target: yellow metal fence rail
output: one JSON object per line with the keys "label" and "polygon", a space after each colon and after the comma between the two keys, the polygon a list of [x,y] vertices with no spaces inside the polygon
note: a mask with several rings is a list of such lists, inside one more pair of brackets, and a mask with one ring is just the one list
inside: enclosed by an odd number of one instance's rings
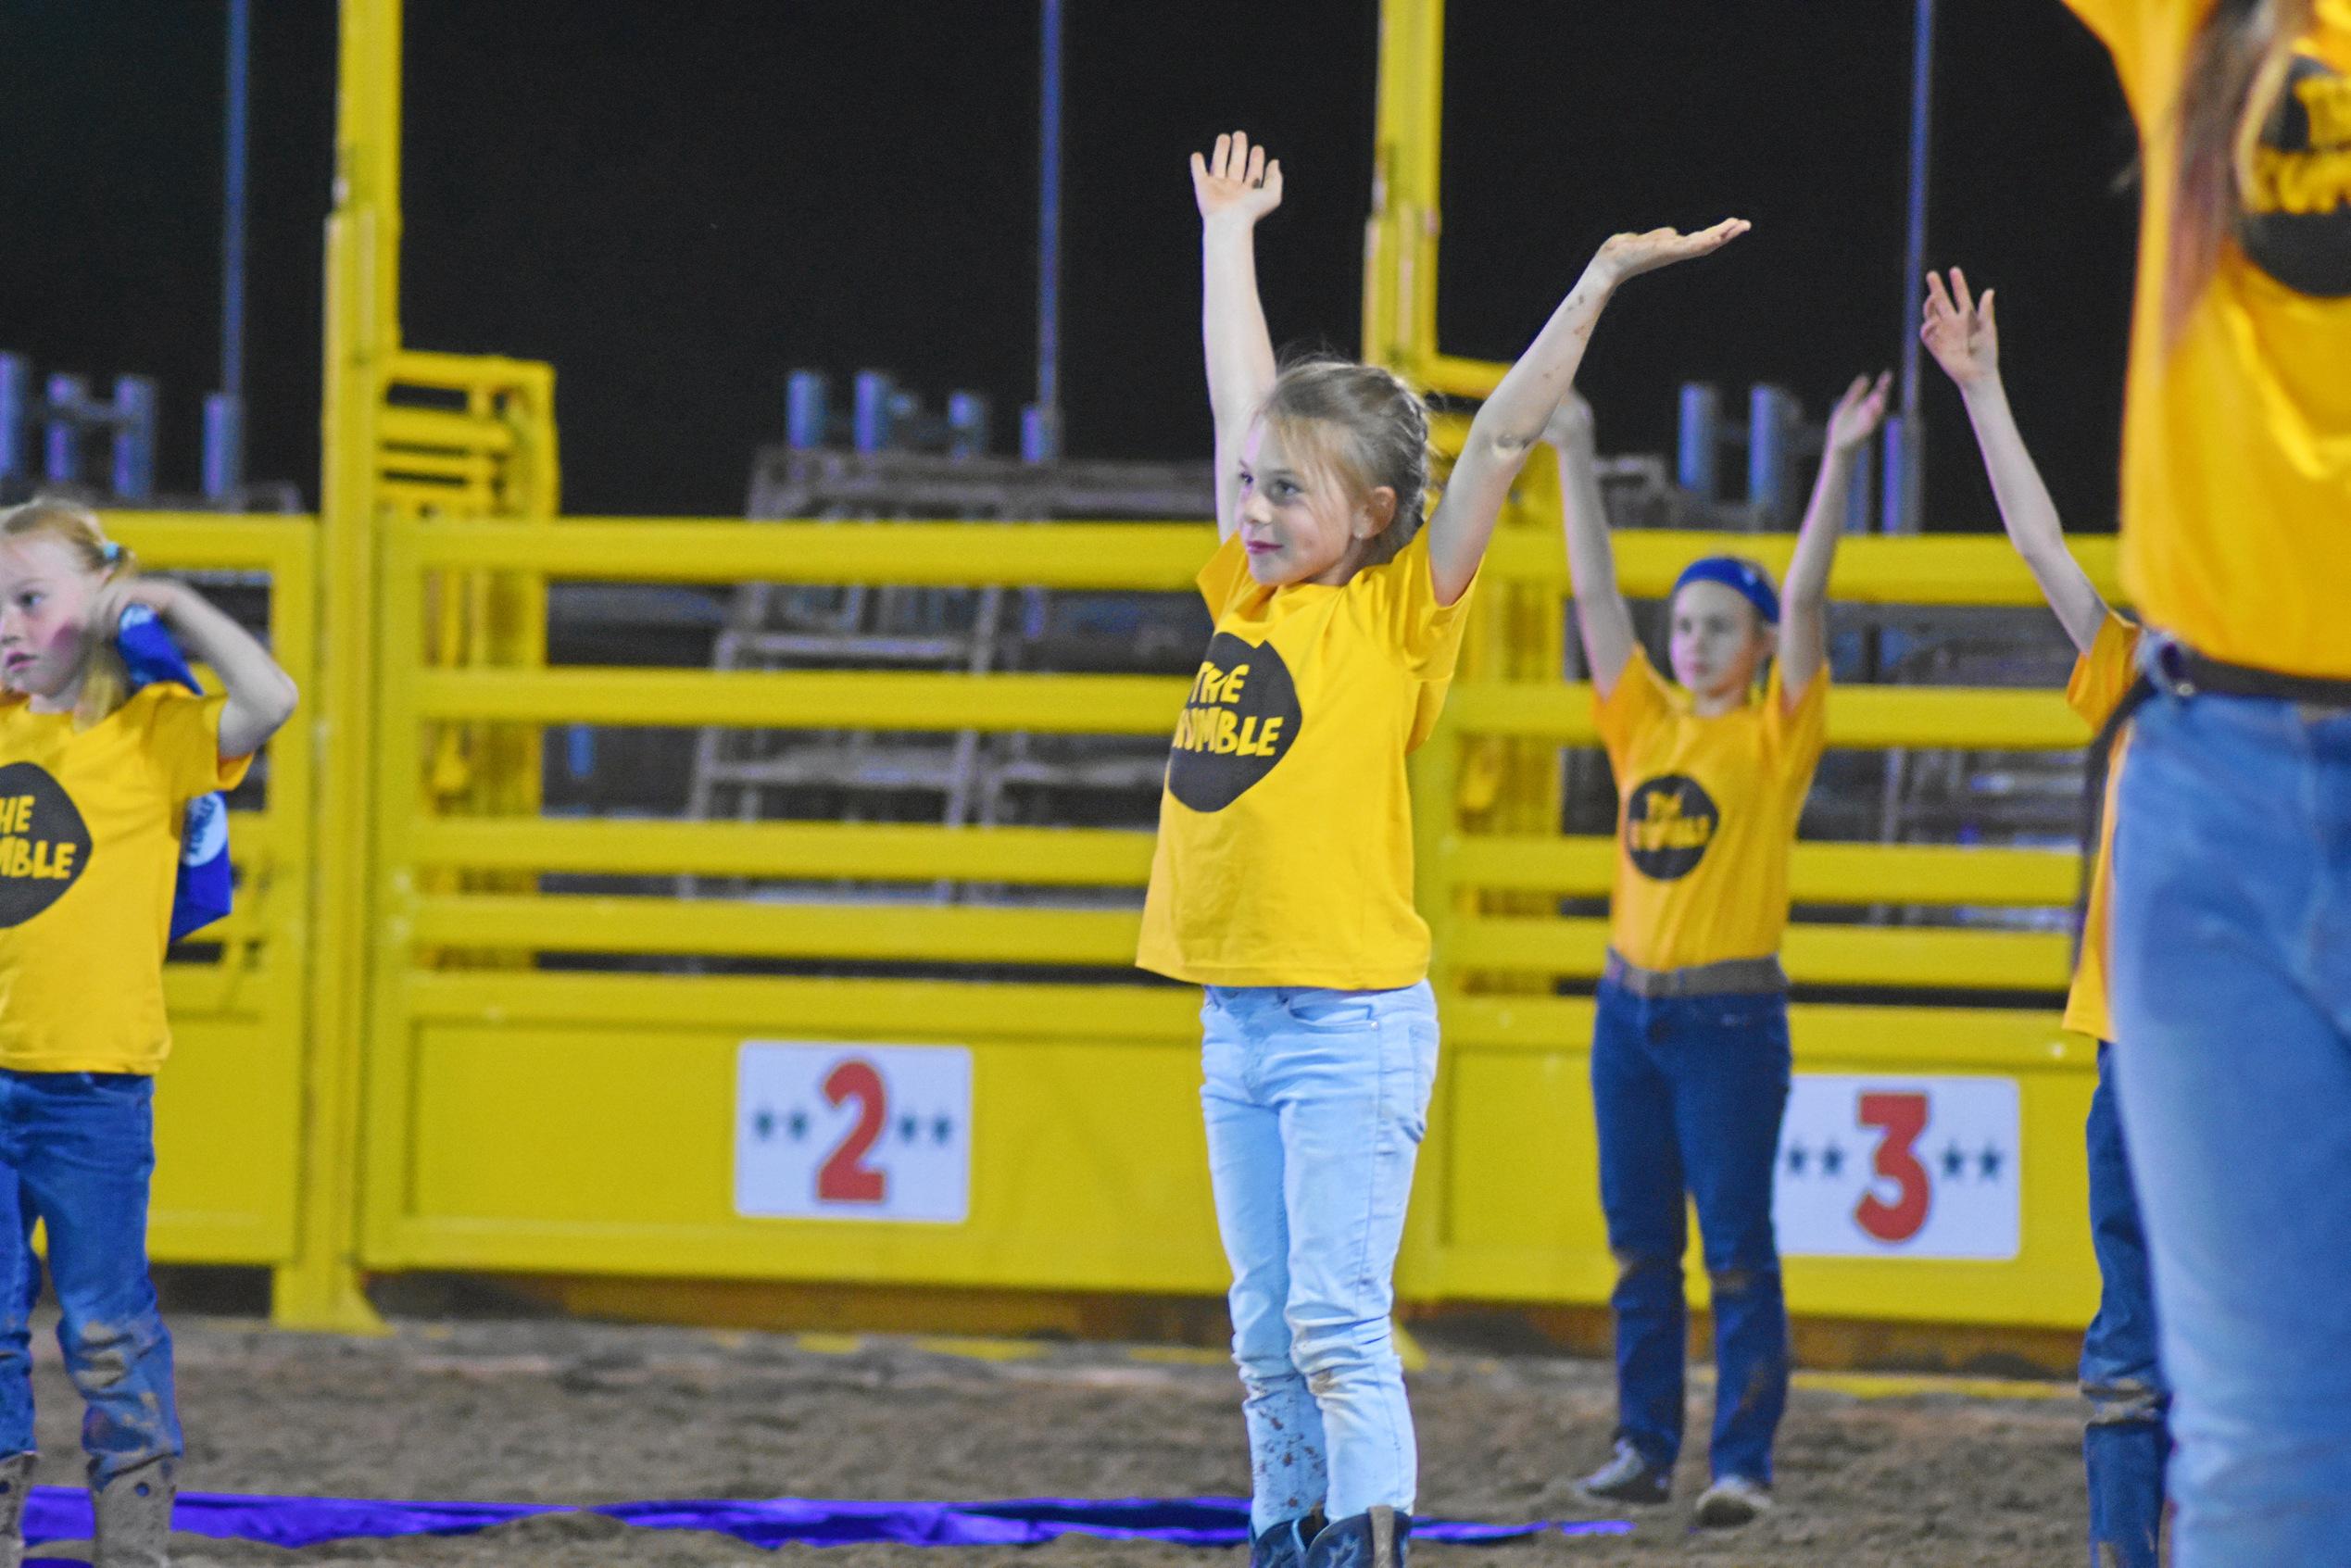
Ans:
{"label": "yellow metal fence rail", "polygon": [[[1130,982],[1134,909],[885,902],[812,892],[793,900],[545,892],[545,876],[685,877],[1136,892],[1149,874],[1150,835],[1107,829],[549,817],[532,796],[453,797],[432,787],[435,735],[460,722],[499,733],[497,755],[534,756],[547,726],[581,724],[1167,733],[1184,695],[1180,677],[715,672],[436,662],[431,584],[447,574],[532,582],[990,583],[1183,592],[1210,538],[1199,525],[749,524],[662,520],[495,522],[388,518],[370,573],[378,585],[368,729],[352,733],[319,683],[317,530],[312,521],[120,515],[115,526],[157,568],[266,571],[275,651],[306,686],[303,716],[270,745],[267,809],[234,819],[241,897],[213,961],[173,963],[168,982],[181,1043],[163,1092],[155,1245],[158,1258],[270,1265],[295,1301],[328,1299],[321,1272],[450,1268],[1146,1291],[1212,1291],[1222,1286],[1197,1110],[1197,1002],[1181,990]],[[1589,694],[1572,683],[1467,674],[1415,766],[1422,905],[1436,930],[1446,1057],[1399,1286],[1408,1298],[1601,1302],[1612,1277],[1595,1203],[1586,1058],[1590,1001],[1557,991],[1597,973],[1604,922],[1548,912],[1607,892],[1615,851],[1609,839],[1477,825],[1465,779],[1498,737],[1546,747],[1590,745]],[[2051,1009],[1880,1003],[1794,1010],[1799,1071],[1998,1075],[2020,1085],[2024,1223],[2016,1258],[1976,1262],[1795,1258],[1788,1273],[1800,1311],[2060,1324],[2084,1312],[2091,1290],[2077,1132],[2091,1084],[2087,1045],[2059,1033]],[[971,1215],[954,1227],[744,1218],[730,1200],[735,1053],[754,1039],[963,1046],[974,1070]],[[1867,987],[1875,995],[2056,992],[2067,974],[2067,939],[2050,932],[1799,922],[1786,953],[1799,985]],[[1792,863],[1799,906],[2060,909],[2076,895],[2076,858],[2054,850],[1804,842]],[[1834,695],[1831,745],[2078,748],[2081,731],[2052,693],[1860,687]],[[2032,586],[1994,540],[1935,541],[1854,551],[1840,567],[1839,596],[1869,602],[2029,603]],[[308,1023],[350,964],[316,950],[320,889],[358,885],[368,992],[356,1040],[321,1040]],[[332,865],[349,841],[314,811],[320,743],[364,746],[371,806],[359,871]],[[985,966],[991,978],[838,978],[784,972],[630,972],[673,960]],[[1564,590],[1554,556],[1506,537],[1479,592]],[[1627,584],[1657,593],[1702,537],[1627,538]],[[356,1252],[321,1258],[309,1242],[336,1193],[354,1193]],[[318,1080],[349,1059],[361,1073],[357,1129],[339,1130]]]}

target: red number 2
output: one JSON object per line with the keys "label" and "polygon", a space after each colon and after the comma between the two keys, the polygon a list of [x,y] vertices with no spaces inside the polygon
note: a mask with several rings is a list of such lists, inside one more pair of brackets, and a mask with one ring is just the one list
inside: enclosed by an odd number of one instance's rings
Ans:
{"label": "red number 2", "polygon": [[1859,1121],[1862,1125],[1885,1129],[1874,1159],[1875,1173],[1894,1182],[1899,1194],[1892,1203],[1884,1202],[1874,1190],[1866,1192],[1854,1213],[1855,1222],[1873,1237],[1889,1244],[1906,1241],[1916,1236],[1926,1221],[1931,1201],[1930,1178],[1913,1152],[1913,1144],[1924,1130],[1929,1117],[1929,1097],[1919,1092],[1864,1093],[1859,1099]]}
{"label": "red number 2", "polygon": [[886,1200],[887,1173],[863,1164],[864,1158],[881,1134],[887,1119],[886,1085],[877,1071],[867,1061],[852,1060],[842,1062],[829,1073],[822,1088],[828,1103],[836,1107],[852,1098],[859,1103],[859,1121],[820,1167],[817,1186],[818,1199],[828,1202],[879,1203]]}

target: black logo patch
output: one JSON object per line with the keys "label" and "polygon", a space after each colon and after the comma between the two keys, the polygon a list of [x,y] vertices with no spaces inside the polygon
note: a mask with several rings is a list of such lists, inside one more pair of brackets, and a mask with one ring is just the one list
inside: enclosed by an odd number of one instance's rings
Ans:
{"label": "black logo patch", "polygon": [[59,784],[44,769],[27,761],[0,766],[0,927],[17,926],[41,913],[57,901],[82,873],[90,856],[91,837],[81,813]]}
{"label": "black logo patch", "polygon": [[1684,775],[1665,775],[1641,783],[1633,791],[1626,808],[1624,830],[1628,855],[1637,870],[1653,880],[1672,881],[1687,875],[1702,862],[1720,824],[1719,809],[1705,790],[1693,779]]}
{"label": "black logo patch", "polygon": [[1293,746],[1303,720],[1294,681],[1282,658],[1271,646],[1252,645],[1230,633],[1219,633],[1212,639],[1176,730],[1167,778],[1168,789],[1179,802],[1197,812],[1221,811],[1268,774]]}
{"label": "black logo patch", "polygon": [[2294,57],[2280,102],[2255,150],[2253,177],[2239,222],[2240,240],[2250,259],[2277,282],[2299,293],[2320,298],[2351,298],[2351,81],[2307,56]]}

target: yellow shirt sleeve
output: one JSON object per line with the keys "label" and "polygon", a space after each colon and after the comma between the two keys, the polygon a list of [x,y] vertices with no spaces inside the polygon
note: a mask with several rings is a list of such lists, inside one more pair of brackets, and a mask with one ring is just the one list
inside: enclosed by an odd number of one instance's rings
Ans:
{"label": "yellow shirt sleeve", "polygon": [[1809,779],[1826,747],[1826,710],[1831,676],[1825,659],[1792,709],[1786,703],[1779,662],[1774,660],[1764,693],[1763,732],[1767,754],[1782,780]]}
{"label": "yellow shirt sleeve", "polygon": [[1627,779],[1632,758],[1644,732],[1661,720],[1671,718],[1673,710],[1669,689],[1642,647],[1636,644],[1612,692],[1604,698],[1599,696],[1595,686],[1594,713],[1603,746],[1619,781]]}
{"label": "yellow shirt sleeve", "polygon": [[2069,707],[2095,732],[2103,729],[2135,679],[2135,661],[2141,628],[2110,609],[2090,649],[2078,658],[2066,694]]}
{"label": "yellow shirt sleeve", "polygon": [[2217,0],[2065,0],[2069,8],[2108,49],[2132,110],[2143,128],[2150,123],[2150,107],[2156,117],[2169,113],[2169,104],[2146,105],[2143,100],[2148,84],[2176,81],[2182,52]]}
{"label": "yellow shirt sleeve", "polygon": [[1246,548],[1237,531],[1222,542],[1195,579],[1212,616],[1221,618],[1239,591],[1253,582],[1248,571]]}
{"label": "yellow shirt sleeve", "polygon": [[227,700],[225,694],[201,697],[177,686],[146,689],[156,694],[148,708],[146,748],[167,784],[173,801],[182,803],[217,790],[230,790],[243,780],[250,767],[251,756],[225,759],[219,756],[220,718]]}
{"label": "yellow shirt sleeve", "polygon": [[1449,606],[1438,603],[1425,528],[1389,561],[1361,571],[1347,587],[1352,601],[1368,623],[1368,629],[1385,645],[1398,651],[1411,673],[1425,681],[1448,681],[1454,671],[1474,583]]}

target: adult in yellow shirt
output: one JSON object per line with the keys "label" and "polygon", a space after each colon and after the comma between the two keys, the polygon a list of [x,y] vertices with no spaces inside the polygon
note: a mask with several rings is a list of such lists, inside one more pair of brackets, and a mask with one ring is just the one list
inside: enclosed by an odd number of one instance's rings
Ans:
{"label": "adult in yellow shirt", "polygon": [[1884,413],[1887,382],[1857,379],[1832,413],[1821,469],[1789,570],[1784,604],[1762,568],[1727,556],[1699,559],[1683,572],[1670,601],[1670,684],[1641,648],[1617,581],[1594,464],[1590,409],[1574,400],[1553,422],[1577,616],[1620,802],[1610,953],[1598,992],[1591,1064],[1603,1207],[1619,1276],[1613,1293],[1619,1414],[1613,1458],[1580,1483],[1586,1495],[1612,1504],[1667,1501],[1684,1422],[1686,1198],[1695,1200],[1712,1291],[1718,1380],[1707,1486],[1695,1510],[1702,1526],[1741,1525],[1771,1505],[1772,1449],[1789,1383],[1789,1330],[1771,1212],[1777,1148],[1792,1073],[1786,978],[1778,957],[1789,910],[1788,861],[1804,800],[1825,742],[1827,585],[1854,472]]}
{"label": "adult in yellow shirt", "polygon": [[[2111,893],[2112,795],[2124,747],[2117,744],[2108,760],[2106,798],[2077,968],[2063,1022],[2097,1041],[2098,1079],[2085,1127],[2092,1237],[2102,1285],[2099,1309],[2084,1337],[2079,1376],[2092,1411],[2083,1443],[2093,1568],[2156,1568],[2164,1507],[2169,1392],[2161,1369],[2145,1236],[2108,1066],[2113,1034],[2106,986],[2107,922]],[[2104,732],[2134,680],[2141,629],[2111,609],[2066,547],[2059,515],[2022,438],[2001,376],[1994,292],[1987,289],[1979,303],[1959,269],[1948,280],[1930,273],[1922,340],[1962,395],[2007,533],[2079,654],[2067,696],[2094,735]]]}
{"label": "adult in yellow shirt", "polygon": [[2118,1086],[2152,1246],[2163,1365],[2173,1386],[2175,1549],[2180,1564],[2337,1564],[2351,1555],[2351,0],[2068,0],[2111,54],[2141,139],[2142,227],[2122,462],[2124,583],[2150,629],[2141,660],[2156,693],[2139,709],[2117,797],[2112,960]]}

